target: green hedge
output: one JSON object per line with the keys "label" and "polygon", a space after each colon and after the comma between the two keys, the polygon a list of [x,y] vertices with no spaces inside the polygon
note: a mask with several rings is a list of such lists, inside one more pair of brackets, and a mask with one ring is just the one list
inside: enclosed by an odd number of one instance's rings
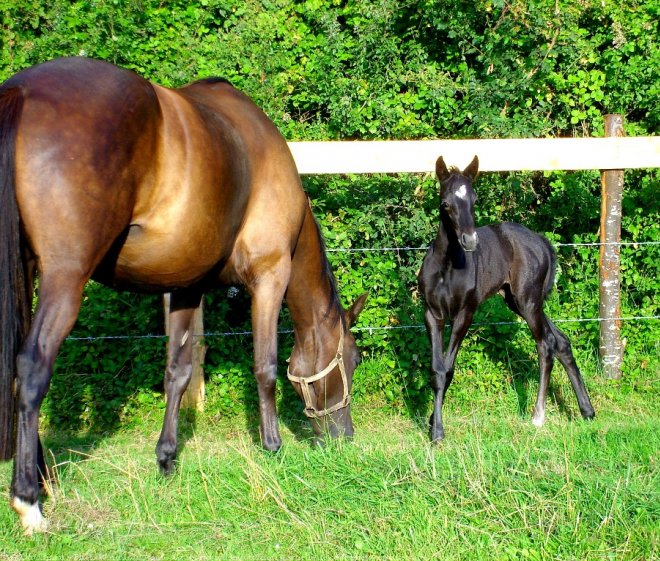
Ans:
{"label": "green hedge", "polygon": [[[289,140],[579,136],[602,136],[604,113],[623,113],[627,135],[657,134],[660,60],[658,2],[478,0],[471,2],[431,0],[403,3],[392,0],[321,0],[83,1],[41,3],[0,0],[2,22],[0,80],[21,69],[56,56],[81,54],[112,61],[164,85],[176,86],[207,75],[223,75],[258,101]],[[436,187],[432,176],[310,176],[303,180],[322,226],[345,304],[367,289],[372,293],[357,333],[365,359],[356,376],[356,402],[384,403],[418,412],[426,409],[429,396],[426,388],[429,354],[415,278],[426,244],[434,237],[438,216]],[[136,335],[132,338],[94,340],[76,339],[64,343],[45,410],[50,424],[103,429],[128,421],[144,406],[162,407],[162,375],[165,359],[160,298],[114,293],[93,283],[89,285],[74,337]],[[483,174],[478,181],[478,222],[514,220],[546,234],[556,244],[594,242],[598,240],[600,189],[598,173]],[[523,324],[477,325],[470,331],[458,365],[463,382],[452,387],[453,399],[471,399],[476,391],[499,396],[513,385],[522,392],[536,376],[534,346]],[[249,335],[209,336],[207,362],[209,406],[224,414],[256,414]],[[560,245],[557,287],[549,302],[549,315],[560,320],[598,317],[597,247]],[[656,317],[660,253],[657,245],[622,246],[623,315]],[[627,171],[623,223],[624,242],[659,242],[658,171]],[[659,321],[639,320],[623,323],[627,343],[622,388],[636,391],[655,390],[660,334]],[[247,295],[219,289],[206,297],[207,332],[249,331]],[[598,322],[560,324],[571,338],[588,380],[598,377]],[[487,302],[476,319],[478,323],[512,322],[512,317],[500,301]],[[282,384],[283,409],[298,415],[300,407],[287,384]],[[291,346],[290,334],[281,334],[281,365]],[[359,251],[392,247],[411,248],[394,251]],[[289,324],[284,310],[282,327]]]}

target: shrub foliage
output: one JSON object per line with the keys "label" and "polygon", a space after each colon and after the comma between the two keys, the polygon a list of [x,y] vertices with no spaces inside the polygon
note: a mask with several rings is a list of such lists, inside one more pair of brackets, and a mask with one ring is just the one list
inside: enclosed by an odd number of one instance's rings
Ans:
{"label": "shrub foliage", "polygon": [[[201,77],[222,75],[247,92],[268,113],[289,140],[579,136],[602,136],[604,113],[623,113],[629,135],[657,134],[660,61],[658,3],[650,0],[612,1],[434,0],[401,1],[391,0],[197,0],[86,0],[37,3],[21,0],[0,0],[1,34],[0,80],[25,67],[59,56],[82,55],[111,61],[164,85],[177,86]],[[374,400],[417,411],[426,408],[429,353],[415,279],[425,245],[435,236],[439,201],[432,176],[332,176],[303,178],[326,238],[342,295],[346,304],[367,289],[372,295],[361,319],[359,337],[365,360],[356,374],[357,401]],[[142,405],[161,406],[164,348],[160,299],[112,292],[91,282],[74,335],[63,347],[46,412],[51,424],[106,428],[130,419]],[[598,173],[484,174],[479,180],[478,223],[515,220],[547,235],[558,247],[560,269],[548,310],[555,319],[590,319],[598,316],[597,246],[567,244],[597,242],[600,206]],[[483,307],[469,336],[458,364],[464,382],[451,390],[467,399],[473,391],[499,392],[508,385],[521,387],[536,376],[534,347],[525,327],[515,322],[502,304],[494,300]],[[249,300],[243,292],[223,289],[206,296],[209,402],[221,412],[255,411],[249,336],[219,334],[249,331]],[[659,248],[651,243],[660,240],[657,171],[627,171],[622,241],[638,244],[622,246],[623,315],[638,317],[658,316]],[[623,323],[627,344],[622,389],[648,391],[658,370],[659,321],[637,320]],[[564,323],[589,377],[597,376],[598,322]],[[281,399],[296,411],[300,406],[284,384]],[[291,336],[281,335],[281,364],[290,349]],[[126,334],[153,338],[92,339]],[[289,324],[284,310],[282,327]]]}

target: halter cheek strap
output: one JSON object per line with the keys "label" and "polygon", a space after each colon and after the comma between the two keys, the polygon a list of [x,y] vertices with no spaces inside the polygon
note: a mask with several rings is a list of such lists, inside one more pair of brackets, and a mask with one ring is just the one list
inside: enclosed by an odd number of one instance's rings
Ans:
{"label": "halter cheek strap", "polygon": [[[343,408],[349,405],[351,401],[351,396],[349,395],[347,375],[343,358],[344,330],[342,325],[339,341],[338,349],[335,356],[326,368],[316,374],[309,377],[293,376],[287,368],[287,377],[291,382],[299,384],[305,405],[304,414],[310,418],[321,417]],[[342,400],[332,406],[319,410],[315,406],[310,389],[311,384],[326,377],[338,365],[342,379],[343,391]]]}

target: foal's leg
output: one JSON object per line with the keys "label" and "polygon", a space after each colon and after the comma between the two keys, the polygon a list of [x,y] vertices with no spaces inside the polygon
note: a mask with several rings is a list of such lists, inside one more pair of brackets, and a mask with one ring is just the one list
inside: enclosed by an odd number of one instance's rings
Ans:
{"label": "foal's leg", "polygon": [[424,318],[431,345],[431,374],[430,385],[434,392],[434,399],[433,410],[430,420],[430,437],[433,442],[440,442],[444,437],[444,432],[442,420],[442,408],[444,396],[446,392],[447,380],[447,372],[444,365],[443,348],[443,341],[444,319],[438,319],[427,306]]}
{"label": "foal's leg", "polygon": [[11,504],[18,514],[26,534],[45,530],[45,523],[38,503],[39,483],[39,463],[44,463],[38,432],[39,409],[50,383],[54,361],[61,344],[75,323],[81,301],[83,281],[75,281],[75,276],[69,271],[55,274],[42,274],[39,302],[32,325],[21,351],[17,357],[17,404],[18,408],[17,441],[11,492]]}
{"label": "foal's leg", "polygon": [[542,310],[542,300],[540,305],[532,301],[525,306],[516,301],[518,313],[525,319],[536,342],[540,373],[538,393],[532,416],[532,423],[539,428],[544,424],[546,403],[550,377],[553,366],[556,347],[556,340],[550,328],[547,318]]}
{"label": "foal's leg", "polygon": [[157,460],[161,471],[164,475],[168,475],[172,472],[177,453],[177,441],[178,421],[181,399],[192,377],[193,321],[194,313],[201,300],[201,294],[182,291],[171,294],[169,316],[169,336],[167,366],[165,376],[165,387],[167,402],[162,431],[156,449]]}
{"label": "foal's leg", "polygon": [[577,366],[568,337],[549,320],[546,318],[547,323],[555,338],[556,342],[556,355],[560,362],[564,367],[568,375],[578,402],[579,409],[584,419],[590,419],[595,416],[595,412],[591,403],[581,374]]}
{"label": "foal's leg", "polygon": [[453,321],[452,330],[447,350],[443,357],[442,346],[444,321],[436,319],[428,309],[425,314],[425,320],[431,341],[432,347],[432,372],[431,385],[435,393],[433,413],[431,420],[431,441],[440,442],[444,437],[444,431],[442,419],[442,409],[445,395],[453,379],[454,373],[454,364],[457,353],[472,321],[474,310],[465,308],[456,315]]}

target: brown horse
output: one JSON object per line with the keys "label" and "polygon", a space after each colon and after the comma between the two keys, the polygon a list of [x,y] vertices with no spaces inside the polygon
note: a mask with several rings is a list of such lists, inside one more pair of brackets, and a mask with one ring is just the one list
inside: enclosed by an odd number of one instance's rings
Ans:
{"label": "brown horse", "polygon": [[[0,86],[0,308],[1,323],[0,452],[5,460],[12,456],[13,399],[17,401],[16,443],[11,502],[28,534],[45,527],[38,501],[39,479],[44,470],[37,418],[59,347],[76,322],[84,284],[91,278],[117,288],[172,293],[169,316],[171,329],[165,378],[167,409],[156,453],[160,470],[169,474],[176,458],[178,410],[191,374],[191,318],[205,290],[217,283],[243,284],[251,295],[255,374],[258,386],[261,437],[264,448],[275,451],[281,446],[275,403],[278,314],[285,297],[293,320],[295,341],[288,372],[318,435],[352,435],[349,393],[359,354],[349,328],[364,305],[365,294],[346,312],[341,307],[320,234],[286,143],[267,116],[244,95],[222,79],[205,79],[176,90],[154,85],[130,72],[100,61],[65,57],[21,71]],[[32,279],[39,274],[39,300],[31,317]]]}

